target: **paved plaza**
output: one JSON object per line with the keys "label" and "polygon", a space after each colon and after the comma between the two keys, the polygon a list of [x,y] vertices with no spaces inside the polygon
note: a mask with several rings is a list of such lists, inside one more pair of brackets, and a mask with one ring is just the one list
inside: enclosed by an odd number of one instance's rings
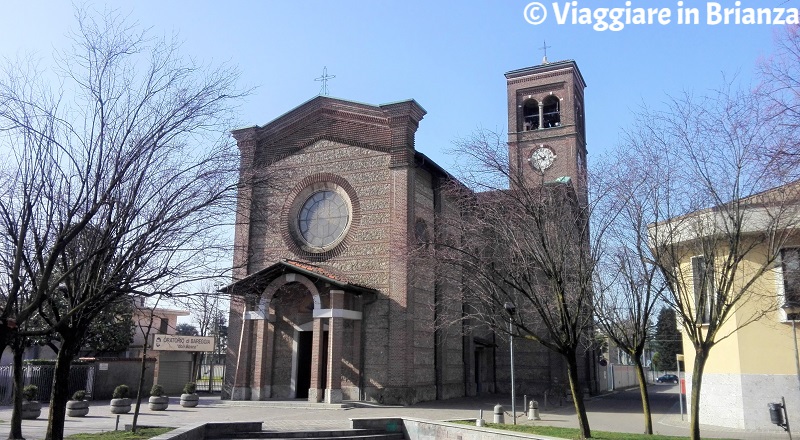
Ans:
{"label": "paved plaza", "polygon": [[[402,416],[437,420],[476,418],[482,408],[485,420],[492,421],[493,406],[500,402],[510,414],[510,398],[506,396],[484,396],[477,398],[463,398],[423,403],[405,407],[394,407],[373,405],[344,409],[325,408],[321,406],[295,407],[300,401],[239,402],[221,401],[217,396],[200,396],[201,404],[195,408],[181,408],[176,397],[172,399],[167,411],[150,411],[144,403],[138,420],[141,425],[171,426],[176,427],[212,421],[262,421],[267,430],[303,430],[349,428],[349,418]],[[587,402],[591,429],[603,431],[644,432],[638,388],[590,398]],[[654,431],[659,434],[682,436],[688,435],[688,417],[680,418],[676,385],[652,385],[650,394],[653,412]],[[89,415],[83,418],[66,418],[66,435],[75,433],[114,430],[117,419],[108,409],[108,401],[92,401]],[[541,409],[541,421],[531,422],[521,415],[517,422],[566,427],[578,427],[571,403],[565,402],[563,406],[556,405]],[[704,425],[702,430],[703,438],[764,439],[787,439],[788,435],[782,432],[764,433],[750,432]],[[43,408],[40,419],[23,421],[23,433],[27,439],[43,439],[47,423],[47,408]],[[0,407],[0,436],[8,436],[11,407]],[[132,413],[120,416],[120,428],[132,422]],[[518,396],[518,412],[522,415],[522,396]],[[766,407],[763,417],[769,417]]]}

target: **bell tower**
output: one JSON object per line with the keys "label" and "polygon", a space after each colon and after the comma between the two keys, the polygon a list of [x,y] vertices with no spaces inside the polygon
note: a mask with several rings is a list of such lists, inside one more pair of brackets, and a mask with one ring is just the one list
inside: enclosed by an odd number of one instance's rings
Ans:
{"label": "bell tower", "polygon": [[541,65],[519,69],[507,72],[508,136],[510,171],[515,181],[510,185],[538,185],[565,177],[570,179],[580,200],[587,201],[586,168],[586,141],[584,111],[584,90],[586,85],[576,63],[571,60],[549,63],[545,57]]}

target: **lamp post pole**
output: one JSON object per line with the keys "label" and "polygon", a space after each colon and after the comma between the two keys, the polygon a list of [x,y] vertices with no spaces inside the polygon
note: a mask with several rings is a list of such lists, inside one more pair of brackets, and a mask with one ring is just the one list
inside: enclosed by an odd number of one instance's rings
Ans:
{"label": "lamp post pole", "polygon": [[511,391],[512,404],[511,407],[513,420],[513,424],[516,425],[516,409],[515,388],[514,365],[513,335],[513,318],[515,311],[515,307],[511,302],[506,302],[504,306],[509,315],[509,332],[510,354]]}
{"label": "lamp post pole", "polygon": [[[218,359],[217,355],[219,339],[219,322],[216,313],[213,318],[214,322],[212,332],[212,336],[214,336],[214,345],[211,354],[209,355],[204,354],[209,361],[209,385],[208,389],[209,393],[213,393],[213,379],[215,371],[215,363]],[[221,281],[215,281],[214,284],[215,294],[226,285]]]}

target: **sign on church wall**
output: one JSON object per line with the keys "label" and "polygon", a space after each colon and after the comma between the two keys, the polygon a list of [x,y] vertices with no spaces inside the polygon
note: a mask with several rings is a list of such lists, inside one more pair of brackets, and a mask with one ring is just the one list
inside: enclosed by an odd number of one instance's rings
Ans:
{"label": "sign on church wall", "polygon": [[210,352],[214,352],[214,337],[198,336],[185,336],[177,335],[157,334],[153,336],[152,349],[158,351],[183,351]]}

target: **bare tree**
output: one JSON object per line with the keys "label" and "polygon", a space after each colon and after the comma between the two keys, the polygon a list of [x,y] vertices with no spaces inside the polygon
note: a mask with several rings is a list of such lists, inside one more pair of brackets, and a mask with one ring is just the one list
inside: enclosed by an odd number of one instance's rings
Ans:
{"label": "bare tree", "polygon": [[[628,160],[618,162],[619,175],[631,177],[637,184],[629,193],[626,207],[640,214],[643,221],[637,221],[635,232],[640,243],[648,243],[649,249],[637,247],[635,256],[644,267],[656,266],[668,285],[663,297],[675,310],[682,324],[685,336],[693,346],[694,363],[691,380],[691,439],[700,439],[700,401],[703,371],[712,348],[736,331],[775,310],[777,303],[776,298],[765,297],[752,287],[764,274],[773,269],[781,248],[797,222],[796,206],[798,193],[796,185],[780,186],[779,175],[768,172],[769,161],[764,159],[764,152],[781,141],[780,131],[770,124],[753,124],[753,116],[763,111],[763,102],[744,92],[736,92],[728,88],[703,97],[688,94],[670,100],[665,110],[642,109],[621,147],[628,152]],[[762,192],[777,185],[778,189]]]}
{"label": "bare tree", "polygon": [[[576,192],[573,182],[529,182],[509,169],[508,147],[499,134],[480,130],[471,137],[457,142],[454,151],[459,157],[461,182],[452,181],[446,192],[447,203],[455,207],[442,215],[433,246],[421,247],[439,266],[438,272],[455,285],[465,285],[457,293],[458,298],[440,298],[440,320],[468,321],[479,327],[488,327],[499,333],[531,340],[562,356],[567,368],[566,374],[583,438],[591,437],[579,375],[579,359],[591,344],[592,318],[592,282],[595,257],[591,241],[603,234],[599,227],[596,235],[589,235],[589,208]],[[448,304],[465,304],[462,310],[447,312]],[[574,182],[580,189],[586,182]]]}
{"label": "bare tree", "polygon": [[[209,336],[216,332],[217,344],[220,344],[218,327],[224,324],[225,309],[223,307],[227,305],[228,296],[223,293],[215,291],[215,285],[208,281],[201,284],[200,292],[180,298],[175,302],[187,310],[191,311],[193,321],[197,324],[195,328],[200,336]],[[193,378],[199,378],[200,363],[198,360],[204,353],[195,352],[193,355]],[[223,322],[219,322],[221,318]]]}
{"label": "bare tree", "polygon": [[[647,197],[652,188],[648,186],[649,168],[640,162],[641,158],[627,150],[622,150],[595,168],[595,184],[604,186],[607,197],[602,198],[598,210],[604,211],[607,217],[613,219],[604,239],[604,252],[598,254],[601,260],[595,272],[595,314],[600,329],[617,347],[627,353],[635,364],[643,410],[646,434],[652,434],[653,430],[643,355],[652,335],[654,314],[667,286],[659,268],[648,258],[642,258],[649,254],[649,244],[647,240],[648,212],[644,211],[642,206],[629,201]],[[617,165],[623,163],[631,164],[632,160],[635,166],[621,168]]]}
{"label": "bare tree", "polygon": [[[52,332],[39,318],[33,326],[27,322],[38,317],[40,307],[49,295],[58,295],[63,275],[57,267],[60,256],[97,212],[102,203],[98,200],[63,198],[63,194],[71,191],[88,193],[94,182],[88,181],[81,188],[79,182],[71,181],[71,170],[61,165],[69,166],[70,160],[54,138],[60,131],[58,120],[47,116],[58,112],[59,102],[55,97],[42,92],[38,86],[28,81],[37,75],[30,63],[20,62],[5,66],[5,78],[0,84],[0,129],[5,159],[1,173],[0,221],[2,246],[2,284],[0,294],[2,306],[0,313],[0,344],[9,344],[15,353],[15,372],[20,372],[25,337],[36,335],[45,335]],[[9,436],[13,438],[22,438],[20,412],[21,377],[15,374],[14,389],[14,407]]]}
{"label": "bare tree", "polygon": [[228,298],[227,294],[215,291],[215,285],[207,281],[201,284],[200,292],[180,298],[175,302],[191,312],[193,321],[196,325],[199,335],[204,336],[208,336],[213,332],[221,314],[223,315],[227,309],[227,302]]}
{"label": "bare tree", "polygon": [[[11,233],[5,240],[3,261],[9,288],[1,319],[21,321],[37,313],[61,339],[51,400],[47,439],[62,439],[70,362],[83,344],[87,328],[105,306],[128,296],[174,292],[184,284],[215,275],[217,258],[226,251],[227,240],[221,227],[233,218],[238,160],[227,135],[236,98],[242,95],[235,87],[237,73],[229,68],[206,68],[180,58],[176,42],[152,38],[112,13],[98,17],[79,11],[72,51],[60,55],[57,71],[63,90],[55,90],[46,84],[42,75],[22,75],[10,70],[0,84],[0,126],[17,161],[9,165],[2,176],[17,185],[3,188],[12,194],[0,207],[4,228]],[[25,305],[17,301],[23,288],[30,290]],[[0,327],[0,338],[7,332],[8,325]]]}
{"label": "bare tree", "polygon": [[756,98],[765,101],[768,105],[767,112],[762,114],[763,120],[780,128],[784,131],[780,141],[771,146],[770,154],[772,159],[771,171],[785,175],[790,179],[798,179],[797,171],[800,164],[800,99],[798,92],[800,88],[800,25],[789,25],[776,34],[776,49],[772,56],[762,60],[759,67],[762,79]]}

